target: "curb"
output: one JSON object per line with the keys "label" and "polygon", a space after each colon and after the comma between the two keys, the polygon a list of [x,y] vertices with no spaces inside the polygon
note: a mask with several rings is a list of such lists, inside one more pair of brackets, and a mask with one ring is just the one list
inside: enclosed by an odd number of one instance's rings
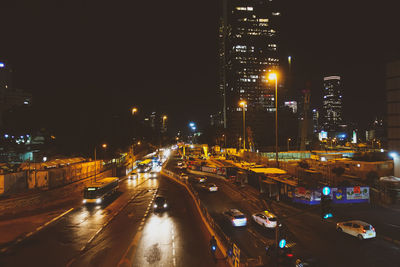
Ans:
{"label": "curb", "polygon": [[54,218],[49,221],[38,227],[33,231],[30,232],[26,234],[22,237],[15,239],[10,245],[6,246],[0,250],[1,253],[4,253],[8,251],[14,246],[20,243],[26,239],[32,236],[40,231],[52,223],[56,221],[67,214],[71,212],[75,208],[72,208],[68,210]]}

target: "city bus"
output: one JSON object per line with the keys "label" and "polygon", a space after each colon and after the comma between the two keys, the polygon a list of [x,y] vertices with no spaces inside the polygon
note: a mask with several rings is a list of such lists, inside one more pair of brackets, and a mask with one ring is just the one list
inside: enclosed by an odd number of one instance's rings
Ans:
{"label": "city bus", "polygon": [[142,173],[151,171],[153,163],[152,159],[147,159],[145,160],[144,160],[137,164],[137,171],[138,173]]}
{"label": "city bus", "polygon": [[116,177],[110,177],[106,178],[103,178],[96,181],[89,183],[84,189],[83,195],[84,194],[83,204],[87,204],[91,203],[96,204],[101,204],[105,199],[106,198],[114,193],[118,190],[119,186],[119,179]]}

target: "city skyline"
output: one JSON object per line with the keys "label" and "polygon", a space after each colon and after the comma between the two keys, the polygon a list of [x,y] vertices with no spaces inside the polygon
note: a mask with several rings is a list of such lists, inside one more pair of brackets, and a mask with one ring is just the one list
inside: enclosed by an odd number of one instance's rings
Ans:
{"label": "city skyline", "polygon": [[[219,3],[211,1],[195,6],[200,11],[210,13],[207,19],[185,5],[176,3],[172,5],[162,4],[153,10],[155,15],[167,23],[161,26],[155,21],[149,21],[149,28],[166,30],[154,35],[145,29],[135,28],[144,19],[144,15],[130,16],[128,10],[151,8],[145,3],[108,8],[103,2],[82,4],[74,1],[57,6],[45,5],[30,6],[27,2],[5,5],[7,12],[2,18],[2,32],[5,37],[0,45],[0,59],[9,63],[13,69],[14,82],[17,87],[29,92],[38,100],[34,108],[40,124],[58,131],[69,131],[73,116],[84,116],[89,123],[95,114],[103,114],[128,112],[132,106],[141,105],[149,108],[148,112],[159,108],[168,113],[172,129],[176,130],[185,127],[188,121],[197,120],[201,128],[207,126],[209,115],[218,110],[217,82]],[[316,0],[305,3],[295,3],[279,2],[282,16],[282,50],[292,56],[291,77],[291,90],[298,92],[306,87],[308,81],[311,85],[311,106],[316,106],[321,98],[322,77],[335,73],[342,77],[344,90],[344,117],[365,124],[376,116],[384,114],[384,68],[386,60],[397,57],[396,48],[399,43],[398,37],[390,34],[394,18],[391,7],[373,7],[367,4],[362,11],[354,3],[346,4],[346,9],[342,8],[344,1],[327,8]],[[369,31],[360,26],[363,22],[378,36],[370,40]],[[182,14],[182,18],[171,19],[162,10],[167,10],[172,14]],[[132,27],[137,30],[135,35],[125,34]],[[192,51],[200,51],[189,58],[184,55]],[[347,99],[358,99],[357,103],[347,103]],[[176,107],[184,107],[186,111],[183,115]],[[74,14],[74,20],[67,23],[70,14]],[[373,15],[377,17],[373,22],[367,19]],[[191,23],[181,24],[183,18]],[[353,15],[358,17],[357,21],[352,20]],[[83,108],[78,113],[76,107]],[[94,117],[94,125],[99,124]],[[103,20],[104,16],[111,20]]]}

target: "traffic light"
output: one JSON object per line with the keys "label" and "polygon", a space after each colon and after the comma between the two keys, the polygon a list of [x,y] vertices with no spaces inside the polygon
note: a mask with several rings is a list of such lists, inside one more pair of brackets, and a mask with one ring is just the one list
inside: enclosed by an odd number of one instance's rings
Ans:
{"label": "traffic light", "polygon": [[323,219],[327,219],[333,217],[333,211],[331,205],[332,200],[331,199],[329,196],[323,195],[321,197],[321,215]]}

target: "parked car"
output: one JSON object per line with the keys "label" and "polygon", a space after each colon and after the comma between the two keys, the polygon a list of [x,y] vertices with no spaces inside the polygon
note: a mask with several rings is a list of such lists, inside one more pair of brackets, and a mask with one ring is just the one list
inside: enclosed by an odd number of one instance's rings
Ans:
{"label": "parked car", "polygon": [[268,211],[262,211],[264,212],[259,212],[252,215],[253,220],[258,224],[266,228],[275,228],[277,225],[277,217],[272,213]]}
{"label": "parked car", "polygon": [[336,227],[337,231],[349,234],[354,236],[361,240],[365,239],[374,238],[376,237],[376,233],[374,227],[368,223],[358,220],[351,220],[353,221],[339,222],[337,223]]}
{"label": "parked car", "polygon": [[245,215],[240,211],[237,209],[230,209],[224,212],[225,217],[229,220],[232,225],[232,226],[237,227],[246,226],[247,224],[247,219]]}

